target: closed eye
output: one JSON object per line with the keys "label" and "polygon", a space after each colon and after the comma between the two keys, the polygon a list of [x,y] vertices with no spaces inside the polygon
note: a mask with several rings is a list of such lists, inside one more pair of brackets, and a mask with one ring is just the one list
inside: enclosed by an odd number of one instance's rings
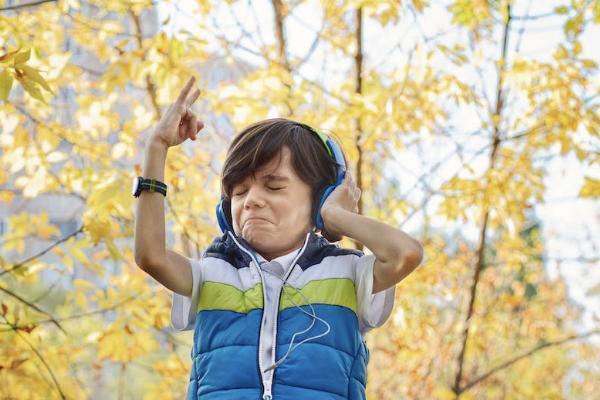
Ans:
{"label": "closed eye", "polygon": [[[273,188],[269,187],[267,188],[274,191],[276,191],[284,189],[284,187],[277,188]],[[241,191],[243,192],[239,192],[235,194],[234,195],[234,196],[238,196],[243,194],[247,191]]]}

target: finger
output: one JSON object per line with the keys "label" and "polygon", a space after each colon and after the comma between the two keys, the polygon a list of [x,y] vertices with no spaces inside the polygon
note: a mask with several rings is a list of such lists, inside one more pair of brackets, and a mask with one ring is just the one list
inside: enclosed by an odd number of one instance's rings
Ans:
{"label": "finger", "polygon": [[185,138],[188,134],[188,132],[190,128],[190,118],[188,113],[186,112],[182,118],[180,123],[179,134],[181,138]]}
{"label": "finger", "polygon": [[198,121],[196,127],[196,133],[200,131],[204,126],[204,123],[200,121]]}
{"label": "finger", "polygon": [[184,120],[183,119],[180,123],[178,130],[178,138],[181,139],[185,137],[186,125]]}
{"label": "finger", "polygon": [[190,118],[191,112],[189,108],[186,108],[183,113],[183,114],[180,119],[179,126],[184,126],[184,125],[189,118]]}
{"label": "finger", "polygon": [[196,101],[200,94],[200,89],[196,89],[192,94],[190,98],[186,100],[186,106],[189,107]]}
{"label": "finger", "polygon": [[192,76],[187,82],[177,98],[176,103],[180,105],[183,105],[195,80],[195,76]]}
{"label": "finger", "polygon": [[192,114],[188,124],[187,136],[194,140],[196,133],[196,132],[195,128],[198,122],[196,116]]}

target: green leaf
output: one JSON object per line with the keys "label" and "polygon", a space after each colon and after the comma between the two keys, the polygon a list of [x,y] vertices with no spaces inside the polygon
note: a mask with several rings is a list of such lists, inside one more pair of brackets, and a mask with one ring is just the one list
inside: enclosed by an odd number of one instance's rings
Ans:
{"label": "green leaf", "polygon": [[536,286],[530,283],[527,283],[525,290],[525,296],[528,301],[537,295],[537,290]]}

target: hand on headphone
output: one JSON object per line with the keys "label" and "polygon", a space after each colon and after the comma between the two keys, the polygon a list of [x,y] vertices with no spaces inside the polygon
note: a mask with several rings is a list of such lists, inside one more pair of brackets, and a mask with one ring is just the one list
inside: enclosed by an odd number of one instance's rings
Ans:
{"label": "hand on headphone", "polygon": [[358,213],[358,202],[361,195],[361,191],[354,182],[350,173],[347,170],[345,176],[341,184],[332,191],[326,199],[321,208],[321,218],[322,216],[326,232],[337,239],[332,241],[340,241],[344,234],[345,233],[337,231],[335,227],[330,224],[328,219],[331,211],[337,208],[346,210],[354,213]]}

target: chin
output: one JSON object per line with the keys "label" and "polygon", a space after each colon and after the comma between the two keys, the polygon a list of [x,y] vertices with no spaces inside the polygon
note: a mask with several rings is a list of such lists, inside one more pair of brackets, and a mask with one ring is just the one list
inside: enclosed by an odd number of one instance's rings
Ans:
{"label": "chin", "polygon": [[250,232],[242,230],[240,236],[244,239],[254,247],[260,246],[261,243],[266,242],[272,240],[270,235],[267,233],[258,232],[254,231],[250,231]]}

